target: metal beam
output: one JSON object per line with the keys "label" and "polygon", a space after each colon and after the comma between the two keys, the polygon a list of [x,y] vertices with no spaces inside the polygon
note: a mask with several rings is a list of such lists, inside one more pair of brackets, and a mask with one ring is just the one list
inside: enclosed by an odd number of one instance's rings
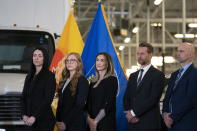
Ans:
{"label": "metal beam", "polygon": [[[183,21],[183,19],[181,18],[166,18],[165,21],[167,23],[182,23]],[[141,23],[146,23],[147,21],[147,19],[145,18],[132,18],[131,22],[132,21],[134,23],[140,22]],[[185,19],[186,23],[191,23],[195,21],[197,21],[197,18],[187,18]],[[152,22],[162,22],[162,19],[160,18],[153,18],[149,20]]]}
{"label": "metal beam", "polygon": [[150,5],[149,0],[147,0],[147,42],[150,43]]}
{"label": "metal beam", "polygon": [[168,36],[169,36],[173,43],[174,43],[178,42],[176,40],[167,29],[165,31]]}
{"label": "metal beam", "polygon": [[82,15],[83,18],[89,11],[93,6],[94,8],[95,3],[91,3],[88,7],[84,12]]}
{"label": "metal beam", "polygon": [[165,15],[165,0],[163,0],[162,3],[162,50],[163,52],[161,53],[165,54],[165,39],[166,41],[165,35],[165,31],[166,30],[165,26],[166,28],[165,23],[165,18],[166,20]]}
{"label": "metal beam", "polygon": [[139,2],[137,7],[138,7],[136,11],[134,13],[133,11],[132,17],[133,17],[138,14],[139,14],[139,13],[142,9],[143,4],[144,5],[145,0],[143,0]]}
{"label": "metal beam", "polygon": [[185,37],[186,31],[186,1],[184,0],[182,0],[182,32],[184,37]]}
{"label": "metal beam", "polygon": [[[123,46],[128,47],[137,47],[137,44],[135,43],[126,43],[128,44],[122,43],[117,43],[116,42],[115,47]],[[166,48],[170,48],[174,47],[174,48],[178,47],[179,43],[175,44],[171,43],[166,43],[165,46]],[[158,48],[158,47],[162,48],[162,43],[151,43],[151,44],[154,48]],[[194,44],[195,47],[197,47],[197,44]]]}

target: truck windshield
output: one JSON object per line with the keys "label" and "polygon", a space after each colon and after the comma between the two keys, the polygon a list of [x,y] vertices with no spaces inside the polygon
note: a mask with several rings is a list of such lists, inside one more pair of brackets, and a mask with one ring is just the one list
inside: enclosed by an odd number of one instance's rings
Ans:
{"label": "truck windshield", "polygon": [[7,30],[0,30],[0,72],[14,72],[25,73],[29,70],[32,57],[32,50],[37,46],[42,46],[48,50],[50,59],[50,61],[52,57],[55,49],[54,39],[53,39],[52,35],[47,32],[35,31]]}

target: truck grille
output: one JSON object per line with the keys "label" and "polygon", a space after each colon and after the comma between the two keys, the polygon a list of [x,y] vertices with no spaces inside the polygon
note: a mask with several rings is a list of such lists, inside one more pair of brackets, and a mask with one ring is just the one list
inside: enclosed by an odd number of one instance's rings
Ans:
{"label": "truck grille", "polygon": [[21,114],[22,108],[20,102],[21,97],[21,93],[10,93],[8,94],[0,95],[0,125],[12,125],[23,124],[23,122],[21,120]]}

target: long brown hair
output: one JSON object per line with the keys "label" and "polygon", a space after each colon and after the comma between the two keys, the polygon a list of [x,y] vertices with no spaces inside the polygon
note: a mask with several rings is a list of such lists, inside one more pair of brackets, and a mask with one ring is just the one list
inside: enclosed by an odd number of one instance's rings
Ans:
{"label": "long brown hair", "polygon": [[[66,64],[66,61],[69,56],[74,55],[76,57],[77,61],[76,60],[77,64],[77,67],[75,73],[72,78],[70,82],[71,82],[71,86],[70,88],[72,95],[72,96],[76,94],[78,79],[82,74],[82,66],[83,68],[82,64],[82,60],[79,54],[74,52],[72,52],[68,54],[64,62],[65,62],[65,66]],[[62,76],[60,80],[59,87],[62,88],[66,80],[70,77],[70,73],[66,66],[65,67],[63,71],[62,72]]]}

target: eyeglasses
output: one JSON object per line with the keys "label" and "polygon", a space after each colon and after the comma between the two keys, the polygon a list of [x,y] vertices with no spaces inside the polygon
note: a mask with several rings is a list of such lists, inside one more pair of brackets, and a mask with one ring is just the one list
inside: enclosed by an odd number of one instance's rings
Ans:
{"label": "eyeglasses", "polygon": [[66,59],[66,63],[73,63],[77,61],[76,59]]}

